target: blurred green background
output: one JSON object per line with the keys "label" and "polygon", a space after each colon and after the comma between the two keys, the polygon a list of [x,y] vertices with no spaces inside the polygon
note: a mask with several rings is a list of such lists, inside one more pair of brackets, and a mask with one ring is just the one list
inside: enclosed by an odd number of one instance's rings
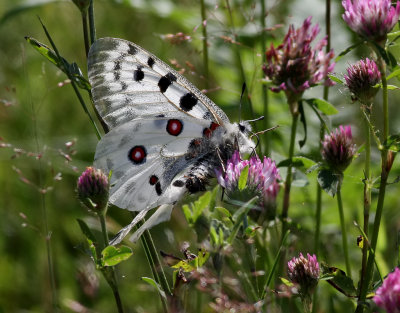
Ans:
{"label": "blurred green background", "polygon": [[[49,44],[38,19],[40,17],[52,36],[62,56],[70,62],[76,62],[86,76],[86,66],[80,12],[71,1],[1,0],[0,5],[0,279],[0,312],[51,312],[51,298],[45,238],[50,238],[61,309],[66,312],[89,312],[79,308],[80,303],[92,312],[115,312],[112,294],[105,281],[95,270],[83,247],[84,238],[75,220],[82,218],[94,229],[100,230],[97,220],[81,207],[75,195],[76,181],[81,172],[92,162],[97,140],[92,127],[64,74],[40,55],[24,40],[24,36],[31,36],[44,43]],[[233,26],[224,1],[206,1],[209,40],[210,78],[205,80],[202,59],[201,15],[199,1],[95,1],[97,37],[119,37],[135,42],[169,63],[176,61],[185,71],[185,76],[201,89],[209,88],[207,95],[226,111],[231,120],[237,120],[243,70],[256,117],[264,114],[260,80],[262,76],[261,13],[260,1],[230,1],[233,18]],[[160,309],[157,293],[141,281],[139,277],[152,275],[139,243],[132,245],[134,256],[117,268],[123,302],[128,312],[153,312]],[[306,186],[293,188],[290,216],[298,226],[298,232],[292,235],[289,257],[301,251],[312,253],[315,207],[316,174],[298,174],[296,184]],[[322,28],[319,39],[325,31],[325,2],[320,0],[294,1],[267,1],[266,34],[267,45],[281,41],[289,23],[299,25],[312,12],[314,23],[319,22]],[[377,259],[384,275],[398,263],[398,243],[400,224],[399,184],[388,186]],[[343,197],[355,281],[362,251],[356,246],[357,231],[352,220],[362,222],[362,155],[346,172],[343,188]],[[320,260],[344,269],[339,222],[336,200],[324,194]],[[283,96],[269,93],[270,113],[269,126],[280,125],[279,129],[267,136],[272,157],[278,161],[286,158],[290,128],[290,116]],[[180,244],[184,241],[195,242],[193,231],[188,228],[181,209],[177,206],[170,221],[154,228],[152,232],[158,249],[179,255]],[[331,118],[332,125],[352,124],[358,146],[363,144],[363,125],[358,105],[351,103],[350,95],[343,86],[334,86],[330,92],[330,100],[340,112]],[[340,0],[332,2],[332,46],[338,54],[357,40],[342,22]],[[300,150],[296,146],[296,154],[318,159],[319,121],[307,106],[308,138],[307,145]],[[320,312],[345,312],[351,302],[335,292],[326,284],[322,284]],[[111,207],[108,218],[109,230],[114,233],[130,221],[130,213]],[[399,92],[395,90],[390,95],[391,133],[399,133]],[[358,48],[341,59],[334,70],[341,76],[346,66],[361,56],[368,56],[368,52]],[[178,44],[171,42],[166,35],[179,32],[189,35],[191,39]],[[306,93],[305,97],[322,97],[322,87],[316,87]],[[379,154],[375,148],[373,155],[374,175],[379,173]],[[399,160],[395,160],[390,181],[400,175]],[[380,126],[379,94],[373,120]],[[243,116],[250,119],[249,100],[243,103]],[[304,136],[303,128],[298,127],[298,139]],[[83,93],[88,106],[89,98]],[[375,207],[376,189],[373,193]],[[49,226],[45,230],[45,218]]]}

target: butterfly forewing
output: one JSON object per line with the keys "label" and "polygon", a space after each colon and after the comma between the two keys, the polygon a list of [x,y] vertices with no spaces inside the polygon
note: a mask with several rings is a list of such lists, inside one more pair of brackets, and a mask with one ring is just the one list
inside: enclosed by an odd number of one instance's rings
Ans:
{"label": "butterfly forewing", "polygon": [[112,38],[103,38],[96,41],[91,48],[89,53],[88,68],[89,79],[92,86],[92,94],[97,110],[110,129],[116,126],[138,117],[162,115],[167,116],[186,116],[214,121],[219,124],[230,122],[224,112],[182,76],[156,57],[138,46],[125,40]]}

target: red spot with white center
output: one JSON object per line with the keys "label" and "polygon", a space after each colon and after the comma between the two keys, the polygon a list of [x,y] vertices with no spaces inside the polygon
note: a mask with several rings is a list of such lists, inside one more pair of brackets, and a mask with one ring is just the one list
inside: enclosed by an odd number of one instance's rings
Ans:
{"label": "red spot with white center", "polygon": [[166,129],[169,134],[175,136],[177,136],[182,132],[183,128],[183,124],[180,120],[176,119],[170,119],[167,124]]}
{"label": "red spot with white center", "polygon": [[146,150],[144,147],[145,146],[134,146],[130,151],[128,156],[131,161],[136,164],[139,164],[145,162],[145,159],[147,155]]}

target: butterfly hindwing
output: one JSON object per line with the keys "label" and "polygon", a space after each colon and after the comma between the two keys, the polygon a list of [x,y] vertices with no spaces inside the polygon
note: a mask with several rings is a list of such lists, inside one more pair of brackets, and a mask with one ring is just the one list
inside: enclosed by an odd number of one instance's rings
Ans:
{"label": "butterfly hindwing", "polygon": [[121,39],[109,38],[101,38],[94,43],[90,49],[88,63],[88,72],[95,104],[100,115],[110,129],[139,117],[160,115],[180,117],[185,116],[213,121],[219,124],[230,122],[224,112],[220,109],[199,90],[173,69],[153,55],[135,44]]}
{"label": "butterfly hindwing", "polygon": [[143,118],[130,121],[114,128],[101,139],[96,150],[95,161],[95,166],[112,172],[110,196],[110,201],[121,208],[138,211],[153,207],[159,204],[175,202],[185,190],[185,177],[190,169],[190,165],[194,163],[202,152],[192,147],[199,144],[203,141],[207,141],[203,134],[208,128],[209,122],[193,118],[177,119],[155,117],[153,118]]}

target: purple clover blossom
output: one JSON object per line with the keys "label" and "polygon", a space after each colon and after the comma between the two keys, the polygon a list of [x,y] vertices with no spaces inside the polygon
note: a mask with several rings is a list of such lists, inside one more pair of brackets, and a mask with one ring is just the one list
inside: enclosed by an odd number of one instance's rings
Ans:
{"label": "purple clover blossom", "polygon": [[295,257],[287,263],[288,269],[288,276],[290,281],[300,286],[300,295],[303,297],[310,296],[313,292],[315,287],[317,286],[320,274],[320,269],[319,264],[315,255],[311,255],[307,253],[307,259],[300,253],[298,258]]}
{"label": "purple clover blossom", "polygon": [[109,188],[108,177],[100,170],[93,167],[88,167],[82,174],[79,178],[77,184],[77,193],[80,200],[88,209],[97,213],[103,213],[107,207],[109,192]]}
{"label": "purple clover blossom", "polygon": [[[327,39],[325,38],[320,41],[312,49],[311,43],[316,37],[320,31],[318,24],[311,28],[311,15],[304,22],[300,28],[296,29],[291,24],[282,44],[275,48],[273,44],[266,53],[267,63],[262,67],[267,79],[271,80],[275,86],[271,88],[272,91],[277,92],[284,90],[288,99],[289,103],[297,101],[305,90],[317,84],[327,77],[328,73],[333,71],[335,63],[330,63],[334,55],[333,49],[327,54],[322,51],[327,44]],[[335,84],[329,79],[325,82],[329,85]]]}
{"label": "purple clover blossom", "polygon": [[394,272],[390,273],[386,278],[381,286],[377,290],[373,300],[378,306],[386,310],[387,313],[400,313],[400,269],[396,268]]}
{"label": "purple clover blossom", "polygon": [[333,131],[329,135],[325,135],[324,141],[322,143],[322,157],[331,168],[336,170],[342,172],[346,169],[351,162],[356,152],[356,145],[353,143],[351,127],[349,126],[341,126]]}
{"label": "purple clover blossom", "polygon": [[239,152],[235,151],[231,158],[227,162],[225,172],[217,168],[216,173],[217,179],[219,184],[226,189],[228,196],[234,196],[237,191],[238,193],[238,181],[242,171],[247,165],[248,167],[247,189],[251,191],[251,193],[256,194],[260,197],[260,204],[265,207],[265,206],[274,204],[279,190],[278,178],[280,179],[279,171],[276,166],[274,161],[264,156],[263,162],[256,156],[251,157],[250,160],[241,160]]}
{"label": "purple clover blossom", "polygon": [[365,60],[361,60],[347,68],[347,76],[345,73],[344,77],[349,91],[353,94],[354,100],[359,100],[363,104],[368,105],[372,102],[373,98],[379,90],[378,88],[372,88],[376,85],[381,82],[381,74],[376,63],[372,60],[366,58]]}
{"label": "purple clover blossom", "polygon": [[370,40],[380,42],[386,39],[386,35],[390,32],[399,19],[400,13],[400,1],[397,0],[396,7],[392,7],[391,0],[343,0],[342,4],[345,10],[344,14],[342,16],[344,20],[353,31],[362,36]]}

